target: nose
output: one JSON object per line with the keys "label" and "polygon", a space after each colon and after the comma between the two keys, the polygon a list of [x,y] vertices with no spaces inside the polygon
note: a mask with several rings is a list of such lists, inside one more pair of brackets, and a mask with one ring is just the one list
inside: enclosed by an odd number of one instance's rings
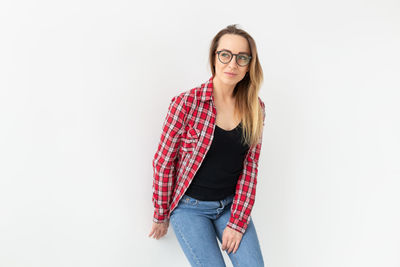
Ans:
{"label": "nose", "polygon": [[238,66],[237,62],[236,61],[236,55],[233,55],[231,60],[228,65],[229,66],[232,68],[237,68]]}

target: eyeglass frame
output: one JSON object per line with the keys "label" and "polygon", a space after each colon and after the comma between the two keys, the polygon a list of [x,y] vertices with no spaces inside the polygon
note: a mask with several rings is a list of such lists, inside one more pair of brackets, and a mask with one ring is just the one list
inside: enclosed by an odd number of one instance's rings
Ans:
{"label": "eyeglass frame", "polygon": [[[219,61],[223,64],[228,64],[232,61],[233,57],[234,56],[235,56],[235,60],[238,66],[244,67],[250,64],[252,58],[253,57],[245,53],[242,53],[234,54],[228,50],[222,49],[224,50],[220,50],[215,52],[217,55]],[[232,56],[230,60],[226,63],[222,62],[219,56],[219,54],[222,52],[226,52],[231,54]],[[241,65],[238,63],[238,59],[237,56],[240,55],[245,55],[249,57],[249,62],[245,65]]]}

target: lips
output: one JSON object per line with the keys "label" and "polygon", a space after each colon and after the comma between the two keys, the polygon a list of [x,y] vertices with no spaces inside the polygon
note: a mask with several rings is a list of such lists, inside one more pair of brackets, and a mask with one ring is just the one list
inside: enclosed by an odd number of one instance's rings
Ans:
{"label": "lips", "polygon": [[234,73],[225,72],[225,74],[231,77],[233,77],[237,75]]}

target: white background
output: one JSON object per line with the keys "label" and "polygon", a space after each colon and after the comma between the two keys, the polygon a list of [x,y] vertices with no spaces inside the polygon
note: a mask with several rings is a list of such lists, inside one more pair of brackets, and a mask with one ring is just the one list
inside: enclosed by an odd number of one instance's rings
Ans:
{"label": "white background", "polygon": [[400,140],[400,80],[400,2],[396,0],[346,1],[289,0],[269,1],[95,1],[83,0],[61,1],[33,1],[1,1],[0,9],[0,266],[58,267],[63,266],[171,266],[176,267],[189,265],[170,226],[167,236],[159,240],[148,238],[153,214],[151,199],[152,161],[161,133],[161,128],[171,97],[206,81],[211,75],[207,60],[209,44],[216,33],[229,24],[237,23],[251,34],[256,41],[265,78],[260,95],[266,105],[267,116],[260,161],[256,203],[252,212],[267,267],[400,267]]}

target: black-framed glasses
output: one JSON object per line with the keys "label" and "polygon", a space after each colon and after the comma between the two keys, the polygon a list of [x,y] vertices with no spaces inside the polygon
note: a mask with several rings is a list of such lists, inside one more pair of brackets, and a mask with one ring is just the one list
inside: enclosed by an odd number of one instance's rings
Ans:
{"label": "black-framed glasses", "polygon": [[221,63],[226,64],[227,64],[232,60],[233,56],[236,56],[236,63],[240,66],[245,66],[249,64],[252,57],[244,53],[234,54],[227,50],[216,51],[217,55],[218,53],[218,58]]}

